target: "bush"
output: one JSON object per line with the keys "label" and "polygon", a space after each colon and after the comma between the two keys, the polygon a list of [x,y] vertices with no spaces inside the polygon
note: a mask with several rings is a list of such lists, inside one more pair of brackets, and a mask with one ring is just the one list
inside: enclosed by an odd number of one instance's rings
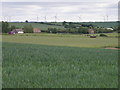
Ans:
{"label": "bush", "polygon": [[48,31],[46,32],[51,33],[57,33],[57,28],[48,28]]}
{"label": "bush", "polygon": [[86,27],[79,27],[78,32],[79,33],[84,34],[88,34],[88,28]]}
{"label": "bush", "polygon": [[97,34],[98,33],[112,33],[113,31],[114,30],[110,30],[105,28],[95,28]]}
{"label": "bush", "polygon": [[24,32],[27,33],[33,33],[33,29],[32,25],[27,25],[25,26],[24,27]]}
{"label": "bush", "polygon": [[101,37],[107,37],[107,35],[105,34],[100,34]]}
{"label": "bush", "polygon": [[3,22],[2,20],[2,33],[6,33],[10,31],[9,24],[8,22]]}
{"label": "bush", "polygon": [[11,32],[13,29],[17,29],[16,28],[14,25],[10,27]]}

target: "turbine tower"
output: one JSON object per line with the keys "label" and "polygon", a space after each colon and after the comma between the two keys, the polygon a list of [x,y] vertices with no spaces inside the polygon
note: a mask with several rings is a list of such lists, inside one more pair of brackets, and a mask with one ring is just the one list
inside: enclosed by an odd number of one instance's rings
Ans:
{"label": "turbine tower", "polygon": [[9,22],[9,16],[5,16],[6,22]]}
{"label": "turbine tower", "polygon": [[8,21],[11,22],[11,16],[8,16]]}
{"label": "turbine tower", "polygon": [[103,18],[104,23],[106,19],[104,15]]}
{"label": "turbine tower", "polygon": [[39,17],[37,15],[37,22],[39,22]]}
{"label": "turbine tower", "polygon": [[45,14],[44,18],[44,22],[47,22],[47,18]]}
{"label": "turbine tower", "polygon": [[55,22],[57,22],[57,14],[53,17],[55,18]]}
{"label": "turbine tower", "polygon": [[106,14],[107,22],[109,17],[108,15],[107,15]]}
{"label": "turbine tower", "polygon": [[82,19],[81,16],[78,16],[79,20],[79,23]]}

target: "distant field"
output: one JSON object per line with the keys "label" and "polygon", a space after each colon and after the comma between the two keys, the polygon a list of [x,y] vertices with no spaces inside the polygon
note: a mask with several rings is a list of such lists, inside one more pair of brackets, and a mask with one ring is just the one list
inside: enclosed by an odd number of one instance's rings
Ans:
{"label": "distant field", "polygon": [[[20,23],[16,22],[14,23],[12,22],[11,21],[10,25],[15,25],[17,27],[22,28],[25,26],[23,25],[31,24],[35,29],[35,27],[39,28],[43,30],[47,30],[49,28],[57,28],[62,29],[65,27],[63,26],[56,26],[58,25],[62,25],[62,22],[56,22],[58,23],[53,22],[55,23],[51,22],[51,24],[56,24],[54,25],[49,25],[37,23],[32,23],[18,22]],[[80,22],[76,24],[79,24],[77,25],[82,24],[87,24],[87,25],[91,24],[95,26],[96,27],[103,27],[107,28],[108,27],[113,27],[113,28],[118,26],[118,23],[116,22]]]}
{"label": "distant field", "polygon": [[26,25],[30,24],[35,28],[40,28],[42,30],[48,30],[48,28],[59,28],[57,29],[61,28],[59,29],[65,28],[62,26],[50,25],[43,24],[37,23],[10,23],[10,25],[13,25],[20,28],[23,28],[25,24]]}
{"label": "distant field", "polygon": [[[118,86],[118,51],[116,50],[99,49],[91,48],[66,47],[50,46],[45,45],[25,44],[20,44],[23,38],[25,43],[29,42],[27,41],[34,43],[35,40],[40,43],[44,41],[44,40],[48,40],[46,42],[52,43],[50,42],[51,38],[53,39],[53,43],[55,43],[58,39],[60,42],[59,45],[64,39],[69,41],[64,42],[70,44],[71,39],[72,38],[68,39],[65,38],[60,40],[60,38],[56,37],[53,38],[49,36],[45,38],[44,36],[34,37],[21,36],[21,39],[20,36],[3,36],[3,40],[6,41],[15,42],[19,41],[20,43],[3,43],[2,50],[3,48],[2,57],[3,55],[2,76],[2,81],[3,79],[2,87],[5,88],[117,88]],[[114,40],[106,38],[91,39],[91,40],[87,38],[83,39],[86,43],[88,39],[90,44],[92,41],[99,43],[100,45],[99,41],[104,41],[103,45],[104,44],[109,42],[107,41],[115,43],[114,42]],[[73,38],[71,44],[76,43],[74,45],[78,44],[74,40],[80,41],[79,40],[79,39],[73,36]],[[83,41],[82,41],[78,43],[80,44],[82,42],[83,44]]]}
{"label": "distant field", "polygon": [[107,27],[105,28],[110,27],[117,27],[118,25],[118,23],[116,22],[83,22],[80,24],[89,24],[87,25],[91,24],[97,27]]}
{"label": "distant field", "polygon": [[9,42],[22,43],[37,44],[47,45],[62,46],[78,47],[96,48],[112,47],[117,47],[118,45],[118,38],[116,38],[114,37],[119,35],[116,33],[106,34],[109,36],[113,36],[111,37],[103,37],[91,38],[85,35],[81,35],[65,34],[49,34],[41,33],[39,34],[24,34],[8,35],[3,35],[2,38],[3,42]]}

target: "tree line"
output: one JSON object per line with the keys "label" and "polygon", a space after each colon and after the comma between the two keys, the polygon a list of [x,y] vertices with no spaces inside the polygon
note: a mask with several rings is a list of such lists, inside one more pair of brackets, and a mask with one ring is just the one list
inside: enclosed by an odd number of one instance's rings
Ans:
{"label": "tree line", "polygon": [[[61,28],[48,28],[47,31],[41,30],[42,32],[53,33],[73,33],[84,34],[88,34],[89,33],[88,30],[91,26],[92,28],[95,32],[96,33],[108,33],[113,32],[113,31],[105,28],[95,27],[91,25],[82,25],[78,27],[78,26],[71,22],[68,23],[64,22],[63,21],[64,28],[59,29]],[[19,29],[19,28],[13,25],[9,25],[9,23],[7,22],[3,22],[2,20],[2,33],[7,33],[13,30],[14,29]],[[23,29],[25,33],[33,33],[33,26],[30,24],[26,24],[28,25],[24,25],[22,29]],[[114,31],[118,31],[116,32],[120,33],[120,26],[119,24],[118,29],[117,27]]]}
{"label": "tree line", "polygon": [[[8,22],[6,22],[2,21],[2,33],[7,33],[15,29],[19,29],[20,28],[13,25],[10,26]],[[31,24],[27,24],[29,25],[23,25],[25,26],[21,29],[23,29],[25,33],[33,33],[33,28]]]}
{"label": "tree line", "polygon": [[[49,29],[45,32],[50,33],[67,33],[80,34],[88,34],[90,32],[87,30],[91,29],[88,27],[80,27],[78,28],[66,28],[62,29],[54,28],[47,28]],[[113,31],[108,29],[102,28],[92,28],[93,29],[95,33],[110,33],[115,31]]]}

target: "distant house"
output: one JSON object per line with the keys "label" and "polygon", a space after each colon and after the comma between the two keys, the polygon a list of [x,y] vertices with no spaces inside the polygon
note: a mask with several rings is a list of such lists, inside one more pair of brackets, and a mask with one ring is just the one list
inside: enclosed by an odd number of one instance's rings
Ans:
{"label": "distant house", "polygon": [[14,34],[16,33],[14,31],[11,31],[7,33],[11,35]]}
{"label": "distant house", "polygon": [[22,33],[20,34],[24,33],[23,29],[15,29],[15,33]]}
{"label": "distant house", "polygon": [[94,34],[96,32],[94,30],[90,28],[89,30],[88,28],[88,33],[90,34]]}
{"label": "distant house", "polygon": [[108,30],[112,30],[113,31],[115,29],[111,28],[105,28]]}
{"label": "distant house", "polygon": [[40,33],[42,31],[38,28],[34,28],[33,31],[35,33]]}
{"label": "distant house", "polygon": [[10,34],[18,34],[16,33],[20,34],[24,33],[23,29],[14,29],[11,31],[7,33]]}

